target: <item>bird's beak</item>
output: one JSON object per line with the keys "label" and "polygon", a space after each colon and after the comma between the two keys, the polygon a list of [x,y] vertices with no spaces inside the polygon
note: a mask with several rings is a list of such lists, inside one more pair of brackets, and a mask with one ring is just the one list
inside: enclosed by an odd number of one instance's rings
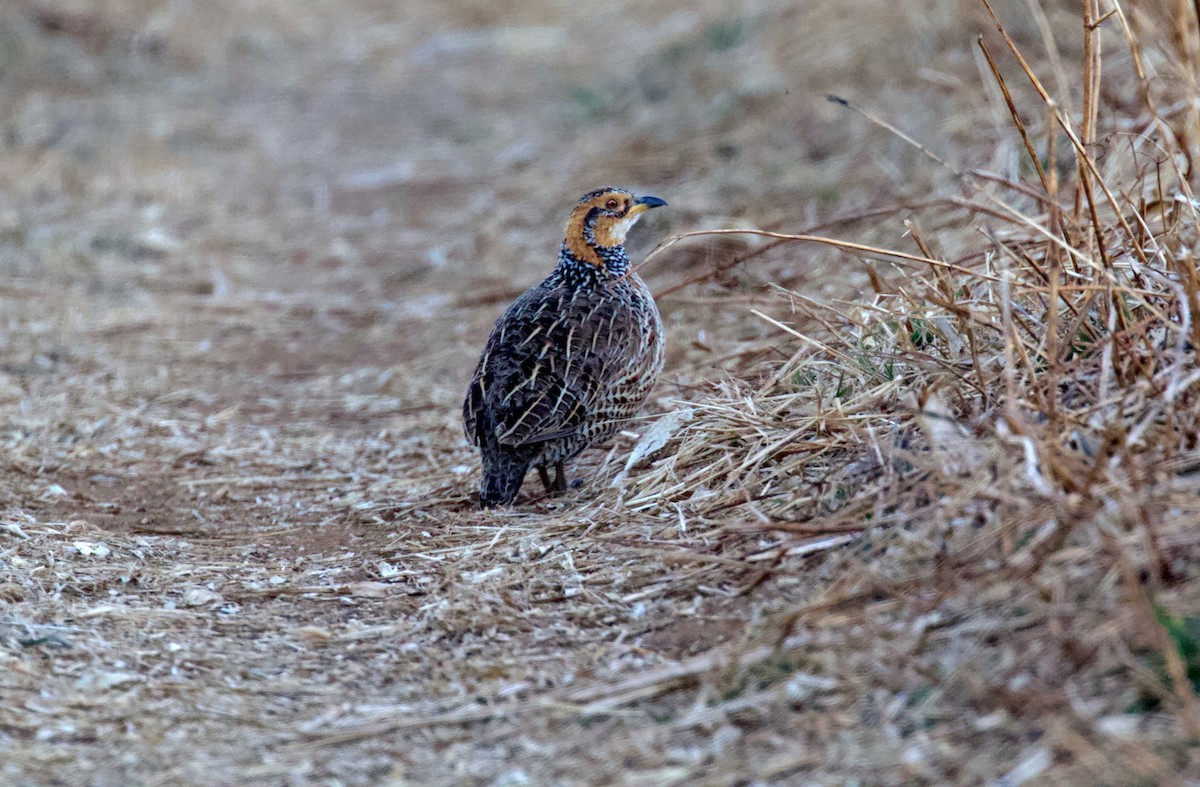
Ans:
{"label": "bird's beak", "polygon": [[665,206],[668,204],[665,200],[652,196],[643,196],[635,201],[629,210],[630,215],[637,215],[651,208]]}

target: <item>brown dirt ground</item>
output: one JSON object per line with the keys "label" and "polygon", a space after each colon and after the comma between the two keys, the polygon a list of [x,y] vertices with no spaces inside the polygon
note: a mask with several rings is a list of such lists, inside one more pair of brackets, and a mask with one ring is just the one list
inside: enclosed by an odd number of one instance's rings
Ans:
{"label": "brown dirt ground", "polygon": [[[999,733],[970,760],[889,719],[922,679],[865,696],[823,677],[831,663],[775,665],[792,693],[736,705],[747,680],[774,687],[778,678],[731,673],[726,654],[760,641],[765,617],[807,598],[847,560],[822,548],[781,559],[779,535],[731,535],[745,521],[686,523],[681,515],[629,511],[609,483],[629,441],[577,463],[584,487],[550,502],[531,483],[513,511],[478,513],[471,502],[478,463],[459,431],[460,397],[486,331],[506,302],[551,267],[567,205],[587,188],[615,182],[665,197],[673,207],[638,227],[637,254],[671,231],[745,224],[799,230],[838,215],[922,198],[948,177],[904,145],[826,105],[824,92],[859,95],[927,143],[988,145],[993,121],[965,88],[979,78],[970,40],[983,23],[973,5],[941,2],[867,3],[517,2],[201,2],[16,0],[0,10],[0,236],[0,438],[7,450],[0,529],[0,780],[15,784],[711,783],[815,781],[981,781],[1009,773],[1035,739]],[[770,280],[829,298],[855,292],[864,279],[829,252],[806,250],[685,287],[661,300],[672,347],[654,412],[761,362],[770,325],[748,317],[748,308],[785,310],[762,284]],[[680,248],[647,274],[657,291],[683,284],[753,244],[733,242]],[[846,223],[841,234],[867,241],[904,232],[895,220],[881,229]],[[988,739],[982,723],[956,740]]]}

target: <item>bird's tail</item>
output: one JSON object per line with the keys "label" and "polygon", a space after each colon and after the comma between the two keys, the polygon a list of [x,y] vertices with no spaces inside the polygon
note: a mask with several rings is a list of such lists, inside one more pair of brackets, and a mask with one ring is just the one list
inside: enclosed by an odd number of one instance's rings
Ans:
{"label": "bird's tail", "polygon": [[533,452],[526,447],[501,445],[497,438],[491,416],[485,411],[481,416],[477,427],[480,447],[482,452],[482,475],[479,497],[481,509],[510,504],[516,496],[533,459]]}
{"label": "bird's tail", "polygon": [[501,449],[490,457],[485,455],[479,498],[481,507],[486,508],[509,504],[516,497],[533,458],[521,456],[514,452]]}

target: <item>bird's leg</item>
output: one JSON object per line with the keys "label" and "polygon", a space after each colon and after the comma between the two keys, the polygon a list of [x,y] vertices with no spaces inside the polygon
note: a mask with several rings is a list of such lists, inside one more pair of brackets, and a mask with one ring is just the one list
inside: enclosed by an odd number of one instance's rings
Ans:
{"label": "bird's leg", "polygon": [[560,493],[567,491],[567,484],[566,475],[563,462],[558,462],[555,467],[555,476],[553,488],[553,491]]}
{"label": "bird's leg", "polygon": [[555,491],[554,487],[552,484],[546,467],[540,466],[537,469],[541,481],[547,494],[549,494]]}

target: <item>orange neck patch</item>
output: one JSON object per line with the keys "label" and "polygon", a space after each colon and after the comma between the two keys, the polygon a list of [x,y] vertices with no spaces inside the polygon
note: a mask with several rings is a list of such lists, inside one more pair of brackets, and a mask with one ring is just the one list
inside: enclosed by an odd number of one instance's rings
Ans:
{"label": "orange neck patch", "polygon": [[605,262],[588,239],[587,222],[588,215],[593,206],[586,204],[575,207],[567,224],[566,230],[565,245],[572,256],[579,261],[603,268]]}

